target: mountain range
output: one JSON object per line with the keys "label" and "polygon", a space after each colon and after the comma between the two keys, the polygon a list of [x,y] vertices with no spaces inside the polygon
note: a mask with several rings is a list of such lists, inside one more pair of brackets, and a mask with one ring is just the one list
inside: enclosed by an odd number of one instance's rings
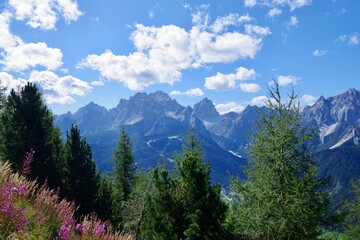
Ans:
{"label": "mountain range", "polygon": [[[139,168],[146,169],[154,167],[160,163],[164,164],[171,168],[176,154],[180,152],[187,132],[193,127],[202,143],[205,159],[211,163],[213,182],[219,182],[225,185],[229,184],[229,175],[237,175],[244,178],[243,170],[247,163],[247,149],[251,142],[250,137],[256,130],[256,122],[260,114],[267,111],[267,107],[248,106],[240,113],[231,112],[221,115],[216,109],[212,101],[206,98],[193,106],[183,106],[163,92],[159,91],[148,94],[144,93],[137,93],[128,99],[121,99],[117,106],[109,110],[92,102],[81,108],[73,114],[69,112],[55,117],[55,124],[59,126],[64,134],[70,129],[71,124],[77,125],[92,148],[94,158],[102,171],[112,170],[112,153],[117,143],[121,127],[125,128],[133,142],[133,151]],[[331,187],[333,193],[338,193],[350,187],[349,182],[360,177],[360,153],[359,149],[360,133],[360,91],[352,88],[343,93],[329,98],[321,97],[311,106],[304,107],[301,112],[301,123],[316,127],[318,135],[313,143],[316,148],[315,156],[319,164],[320,174],[332,176]]]}

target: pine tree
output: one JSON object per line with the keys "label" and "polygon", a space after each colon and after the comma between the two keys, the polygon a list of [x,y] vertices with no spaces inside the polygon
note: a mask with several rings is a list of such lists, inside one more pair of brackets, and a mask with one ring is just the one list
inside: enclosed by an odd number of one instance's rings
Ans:
{"label": "pine tree", "polygon": [[[53,126],[53,118],[52,114],[45,104],[41,94],[35,85],[29,83],[18,92],[11,91],[9,96],[7,97],[0,121],[0,158],[9,161],[12,165],[13,169],[17,171],[20,170],[25,154],[31,149],[35,150],[34,159],[31,166],[32,170],[29,177],[43,183],[47,178],[48,186],[53,188],[61,186],[62,178],[61,165],[58,161],[55,148],[61,147],[61,142],[60,135],[56,134],[56,130]],[[55,143],[60,145],[54,145]]]}
{"label": "pine tree", "polygon": [[141,229],[144,223],[144,220],[146,216],[146,212],[148,211],[146,203],[146,196],[154,194],[154,187],[152,181],[152,174],[150,173],[139,172],[136,176],[135,184],[132,189],[131,193],[127,201],[123,203],[122,216],[124,224],[123,229],[124,233],[132,235],[136,239],[145,239],[141,237]]}
{"label": "pine tree", "polygon": [[95,208],[97,215],[101,220],[106,221],[111,221],[112,219],[112,214],[113,194],[112,196],[113,189],[110,177],[107,175],[102,175],[101,178],[96,200]]}
{"label": "pine tree", "polygon": [[346,214],[345,221],[345,227],[346,239],[360,239],[360,181],[357,181],[357,182],[353,184],[353,191],[354,195],[352,199],[348,201],[344,204],[344,210]]}
{"label": "pine tree", "polygon": [[205,163],[201,146],[198,142],[193,132],[191,131],[188,136],[187,145],[183,146],[182,156],[177,159],[177,168],[180,174],[180,178],[181,202],[183,203],[185,224],[184,233],[184,237],[187,239],[218,239],[221,237],[222,229],[222,224],[224,221],[227,208],[220,195],[220,185],[216,185],[212,186],[210,182],[210,165]]}
{"label": "pine tree", "polygon": [[250,150],[249,167],[245,172],[248,179],[244,182],[235,179],[233,186],[242,199],[237,210],[238,224],[248,239],[315,239],[320,235],[322,230],[321,225],[328,215],[328,198],[326,193],[323,189],[325,181],[317,178],[317,172],[311,149],[308,145],[308,141],[314,137],[314,130],[300,125],[300,109],[295,103],[296,97],[293,90],[288,103],[283,103],[281,97],[278,84],[274,82],[275,86],[270,91],[270,98],[268,102],[269,113],[262,115],[258,123],[258,132],[254,134],[253,140]]}
{"label": "pine tree", "polygon": [[173,179],[169,177],[167,170],[155,171],[153,180],[156,191],[148,198],[148,217],[144,229],[152,238],[148,239],[221,239],[223,236],[223,224],[226,216],[227,206],[221,199],[219,185],[211,185],[210,180],[210,164],[205,164],[201,147],[194,134],[190,132],[187,143],[183,148],[182,155],[177,158],[176,164],[179,175]]}
{"label": "pine tree", "polygon": [[69,133],[67,133],[67,138],[64,150],[64,159],[66,160],[68,167],[68,176],[66,196],[69,200],[74,200],[79,207],[77,212],[78,216],[82,216],[84,214],[88,214],[94,211],[96,207],[95,204],[100,182],[100,176],[96,168],[95,163],[92,158],[92,152],[90,147],[86,140],[80,136],[80,131],[76,126],[72,126]]}
{"label": "pine tree", "polygon": [[114,177],[114,209],[113,216],[115,222],[121,223],[122,219],[121,215],[123,203],[127,201],[134,185],[136,167],[132,153],[132,144],[129,137],[124,128],[122,128],[120,137],[113,157],[114,165],[113,171]]}

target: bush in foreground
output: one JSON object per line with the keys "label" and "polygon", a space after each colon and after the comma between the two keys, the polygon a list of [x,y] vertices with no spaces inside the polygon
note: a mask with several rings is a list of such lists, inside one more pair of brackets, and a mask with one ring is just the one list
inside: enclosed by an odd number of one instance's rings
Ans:
{"label": "bush in foreground", "polygon": [[49,189],[45,186],[38,186],[34,181],[29,181],[23,176],[18,173],[12,173],[10,164],[2,162],[0,164],[0,237],[7,239],[55,239],[59,240],[72,239],[109,239],[131,240],[132,236],[125,236],[119,233],[112,233],[110,224],[102,222],[96,218],[95,213],[87,217],[80,223],[77,223],[74,217],[75,208],[75,204],[67,201],[59,199],[59,194]]}

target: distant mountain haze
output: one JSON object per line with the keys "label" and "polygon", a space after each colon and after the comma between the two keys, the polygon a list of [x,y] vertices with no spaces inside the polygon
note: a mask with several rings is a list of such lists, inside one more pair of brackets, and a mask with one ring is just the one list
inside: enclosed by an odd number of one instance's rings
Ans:
{"label": "distant mountain haze", "polygon": [[[210,99],[205,98],[193,107],[183,106],[163,92],[158,91],[149,94],[145,93],[137,93],[128,99],[121,99],[117,106],[109,110],[92,102],[81,108],[74,114],[68,113],[55,117],[55,124],[59,126],[64,134],[70,129],[71,124],[77,125],[92,147],[94,158],[102,171],[110,170],[112,166],[112,153],[118,139],[120,130],[123,125],[134,143],[134,153],[138,167],[146,169],[153,167],[160,163],[164,163],[171,168],[176,154],[180,152],[183,142],[190,127],[194,127],[197,134],[202,141],[205,158],[211,163],[213,181],[227,185],[229,181],[229,174],[237,174],[243,177],[243,167],[246,166],[247,150],[251,142],[250,137],[256,130],[256,123],[261,113],[266,113],[267,107],[248,106],[240,113],[232,112],[220,115]],[[320,166],[320,173],[326,175],[322,168],[325,164],[328,172],[337,174],[336,179],[340,178],[344,180],[345,172],[338,172],[328,166],[335,166],[339,163],[346,165],[353,161],[360,161],[358,152],[360,135],[360,90],[350,89],[343,94],[327,98],[321,97],[311,106],[303,108],[301,114],[301,123],[316,127],[318,135],[313,143],[316,147],[316,153]],[[346,162],[328,157],[335,151],[337,156],[345,154]],[[359,173],[346,178],[359,178],[360,174],[360,165],[351,171]],[[338,161],[333,164],[326,161],[325,157],[331,161]]]}

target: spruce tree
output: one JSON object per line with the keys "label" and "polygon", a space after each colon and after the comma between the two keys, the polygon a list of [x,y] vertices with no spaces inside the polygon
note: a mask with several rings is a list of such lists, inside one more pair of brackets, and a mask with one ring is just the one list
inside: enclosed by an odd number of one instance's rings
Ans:
{"label": "spruce tree", "polygon": [[182,155],[177,158],[176,165],[179,175],[176,177],[170,178],[167,170],[155,170],[153,179],[156,192],[148,198],[148,215],[144,229],[152,239],[221,239],[223,236],[223,224],[226,216],[227,206],[221,199],[219,185],[211,185],[210,180],[210,165],[205,163],[201,147],[194,134],[191,131],[186,144],[183,148]]}
{"label": "spruce tree", "polygon": [[134,160],[132,152],[132,144],[129,137],[124,128],[122,128],[119,140],[116,148],[114,152],[114,158],[113,156],[114,166],[113,170],[114,178],[114,209],[113,216],[115,222],[121,223],[122,219],[121,215],[123,203],[127,201],[130,195],[133,186],[134,186],[136,166]]}
{"label": "spruce tree", "polygon": [[21,169],[25,154],[31,149],[35,150],[34,159],[31,165],[32,170],[29,176],[32,179],[36,179],[42,183],[47,179],[48,185],[53,188],[61,186],[62,182],[62,171],[61,164],[58,160],[58,153],[56,149],[61,148],[61,140],[59,135],[53,125],[53,115],[45,104],[41,94],[36,86],[31,83],[29,83],[18,92],[12,90],[6,100],[0,120],[0,158],[9,161],[12,165],[13,169],[17,171]]}
{"label": "spruce tree", "polygon": [[354,194],[353,198],[344,203],[344,212],[346,213],[345,222],[345,227],[346,239],[360,239],[360,181],[357,181],[357,182],[353,184],[353,194]]}
{"label": "spruce tree", "polygon": [[203,155],[201,145],[197,140],[193,132],[191,130],[187,140],[187,144],[183,146],[182,156],[177,159],[177,168],[180,174],[179,185],[181,193],[181,201],[183,205],[184,213],[185,228],[183,230],[184,237],[187,239],[220,239],[222,232],[222,224],[224,221],[227,208],[220,195],[220,185],[216,185],[212,186],[210,180],[210,173],[211,169],[210,164],[206,164]]}
{"label": "spruce tree", "polygon": [[96,206],[95,204],[99,187],[100,180],[100,176],[96,168],[95,162],[93,161],[91,148],[84,138],[81,138],[80,131],[76,126],[72,126],[70,130],[67,134],[67,138],[64,150],[64,159],[66,160],[68,167],[68,176],[66,196],[69,200],[74,200],[79,207],[77,212],[78,216],[82,216],[84,214],[88,214],[95,211]]}
{"label": "spruce tree", "polygon": [[283,104],[278,84],[274,81],[274,86],[270,91],[270,97],[268,101],[269,112],[262,115],[258,123],[258,131],[254,134],[249,152],[249,168],[245,171],[247,178],[246,183],[236,179],[233,183],[235,191],[240,194],[241,201],[237,209],[238,225],[248,239],[316,239],[322,232],[322,224],[328,215],[328,198],[326,192],[322,190],[325,184],[324,180],[318,179],[316,166],[311,149],[307,143],[314,138],[314,131],[305,126],[300,125],[300,107],[295,103],[296,97],[293,90],[287,103]]}

